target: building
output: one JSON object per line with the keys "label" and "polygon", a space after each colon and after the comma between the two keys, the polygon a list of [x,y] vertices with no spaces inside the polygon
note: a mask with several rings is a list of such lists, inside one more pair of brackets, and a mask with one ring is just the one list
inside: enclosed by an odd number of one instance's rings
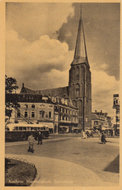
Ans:
{"label": "building", "polygon": [[92,128],[96,130],[96,129],[99,130],[103,130],[112,129],[111,117],[107,115],[109,114],[102,112],[102,109],[99,113],[96,109],[95,112],[92,112],[92,118],[91,116],[92,120]]}
{"label": "building", "polygon": [[114,94],[113,97],[113,126],[115,130],[115,134],[119,133],[120,127],[120,103],[119,94]]}
{"label": "building", "polygon": [[80,15],[80,18],[79,23],[75,49],[74,58],[71,64],[71,67],[69,71],[69,81],[68,86],[63,87],[59,88],[42,90],[34,90],[27,88],[26,88],[23,83],[21,90],[21,94],[29,94],[33,95],[34,94],[38,95],[40,94],[43,96],[66,98],[70,101],[72,101],[74,106],[77,107],[79,113],[78,118],[78,125],[79,129],[85,130],[85,128],[90,128],[91,126],[91,109],[92,105],[91,90],[91,77],[90,66],[88,61],[86,45],[85,36],[84,30],[82,17]]}
{"label": "building", "polygon": [[32,126],[36,128],[36,129],[42,126],[43,127],[48,127],[51,133],[55,132],[53,133],[67,132],[71,132],[78,127],[78,108],[73,105],[71,99],[69,102],[69,99],[61,98],[50,97],[39,95],[33,94],[6,94],[6,102],[10,102],[14,105],[11,117],[11,119],[10,123],[15,123],[22,127],[24,129],[22,130],[27,129],[26,124],[32,124],[31,129],[33,131]]}

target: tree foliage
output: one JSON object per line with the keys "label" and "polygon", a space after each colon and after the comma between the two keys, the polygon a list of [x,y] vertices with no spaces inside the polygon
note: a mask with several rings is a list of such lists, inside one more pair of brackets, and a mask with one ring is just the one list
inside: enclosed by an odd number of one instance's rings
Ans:
{"label": "tree foliage", "polygon": [[[17,83],[16,79],[11,77],[7,77],[7,75],[5,75],[5,94],[12,93],[14,90],[18,89]],[[7,99],[6,104],[5,111],[5,115],[9,117],[9,119],[10,119],[12,111],[13,103],[8,101]]]}
{"label": "tree foliage", "polygon": [[5,92],[8,93],[12,93],[14,90],[18,89],[17,83],[16,79],[11,77],[7,77],[7,74],[5,77]]}

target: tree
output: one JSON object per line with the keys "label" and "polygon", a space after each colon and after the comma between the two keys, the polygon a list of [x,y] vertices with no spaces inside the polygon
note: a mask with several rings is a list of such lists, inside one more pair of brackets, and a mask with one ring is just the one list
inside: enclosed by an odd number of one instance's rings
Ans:
{"label": "tree", "polygon": [[[5,95],[6,95],[13,92],[14,90],[18,89],[17,83],[16,79],[11,77],[7,77],[7,75],[5,75]],[[10,119],[12,111],[13,103],[8,101],[7,99],[6,104],[5,111],[5,115],[9,117],[9,119]]]}
{"label": "tree", "polygon": [[15,90],[18,89],[17,83],[16,79],[11,77],[7,77],[7,75],[5,75],[5,92],[7,93],[11,93]]}

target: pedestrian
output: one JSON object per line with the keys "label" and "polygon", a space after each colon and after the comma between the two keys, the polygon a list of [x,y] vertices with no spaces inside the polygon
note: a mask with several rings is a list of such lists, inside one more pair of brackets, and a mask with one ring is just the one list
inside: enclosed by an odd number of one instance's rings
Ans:
{"label": "pedestrian", "polygon": [[42,133],[43,132],[39,131],[38,136],[38,145],[41,144],[42,144]]}
{"label": "pedestrian", "polygon": [[29,145],[28,152],[32,152],[33,154],[34,150],[34,144],[35,140],[32,134],[30,134],[29,138],[28,136],[28,141]]}
{"label": "pedestrian", "polygon": [[105,134],[102,132],[101,136],[101,140],[102,144],[105,144],[107,142],[106,139]]}

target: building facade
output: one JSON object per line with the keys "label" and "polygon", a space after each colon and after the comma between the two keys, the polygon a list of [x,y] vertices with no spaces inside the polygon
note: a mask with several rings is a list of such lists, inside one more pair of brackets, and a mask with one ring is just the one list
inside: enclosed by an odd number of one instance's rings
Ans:
{"label": "building facade", "polygon": [[102,110],[98,112],[96,109],[95,112],[92,112],[92,128],[96,130],[96,129],[99,130],[103,130],[112,129],[112,126],[111,117],[107,115],[109,114],[102,112]]}
{"label": "building facade", "polygon": [[59,88],[42,90],[32,90],[28,88],[25,87],[23,83],[21,90],[22,95],[23,94],[40,94],[44,96],[65,98],[73,102],[73,104],[78,110],[78,125],[79,129],[85,130],[85,128],[90,128],[91,126],[91,111],[92,107],[91,88],[91,77],[90,66],[88,60],[87,54],[85,37],[82,17],[80,16],[79,24],[78,26],[78,30],[75,49],[74,58],[71,64],[71,67],[69,71],[69,81],[68,86]]}
{"label": "building facade", "polygon": [[51,133],[52,132],[56,133],[65,132],[71,132],[78,127],[78,115],[79,113],[77,107],[74,106],[71,101],[69,103],[69,99],[61,98],[50,97],[39,95],[33,94],[7,94],[6,97],[6,102],[10,102],[13,103],[14,107],[12,108],[11,123],[18,123],[18,125],[22,126],[26,126],[26,124],[32,124],[32,126],[37,126],[34,128],[43,127],[48,127]]}

